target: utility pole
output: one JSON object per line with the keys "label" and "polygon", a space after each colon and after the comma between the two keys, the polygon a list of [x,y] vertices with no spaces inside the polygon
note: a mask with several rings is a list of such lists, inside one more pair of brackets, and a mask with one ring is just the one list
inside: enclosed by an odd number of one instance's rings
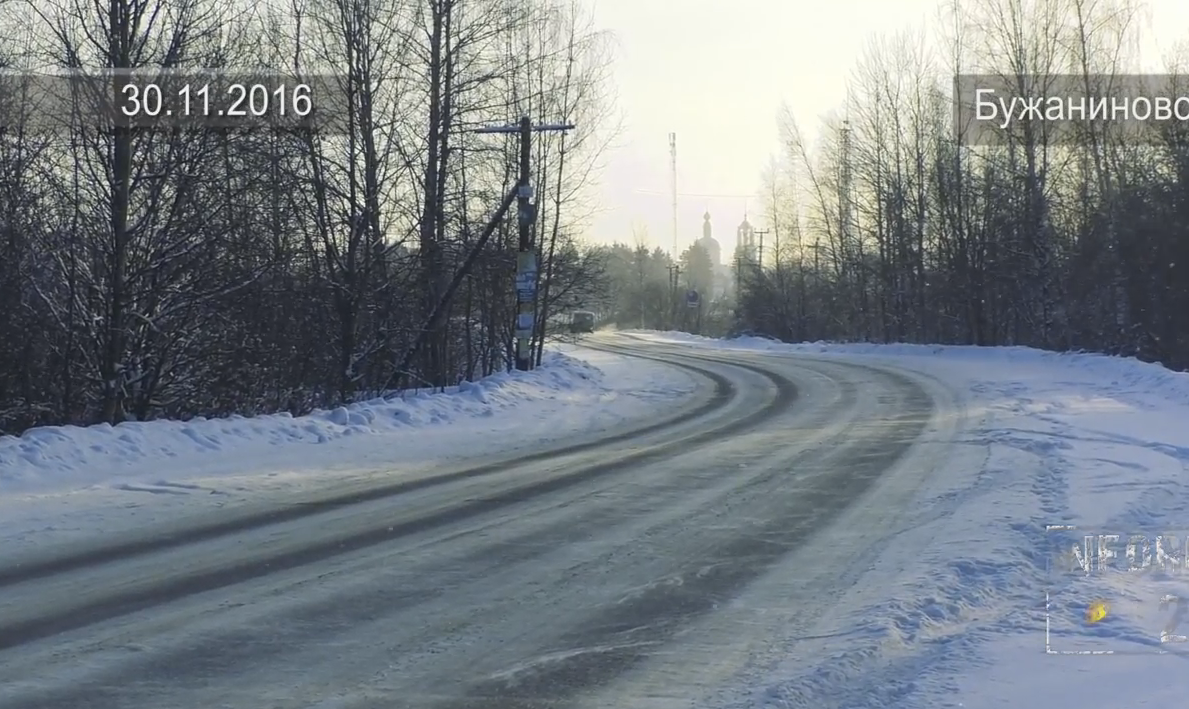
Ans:
{"label": "utility pole", "polygon": [[735,292],[735,311],[736,319],[741,318],[743,300],[742,275],[742,267],[743,263],[742,250],[737,248],[735,259],[735,283],[736,287]]}
{"label": "utility pole", "polygon": [[646,329],[646,317],[645,280],[644,261],[642,258],[638,258],[637,270],[640,323],[640,330]]}
{"label": "utility pole", "polygon": [[520,160],[518,187],[518,252],[516,278],[516,287],[518,303],[518,312],[516,322],[516,368],[526,372],[531,366],[530,343],[535,324],[535,303],[537,276],[536,256],[532,241],[532,226],[536,216],[536,205],[532,203],[533,189],[531,183],[531,141],[533,125],[526,115],[519,121]]}
{"label": "utility pole", "polygon": [[752,233],[759,238],[757,256],[757,270],[762,273],[763,264],[764,242],[764,236],[770,232],[767,230],[757,230]]}
{"label": "utility pole", "polygon": [[518,249],[515,285],[518,305],[515,327],[516,349],[516,368],[522,372],[531,369],[531,342],[535,324],[535,310],[538,279],[538,269],[535,246],[532,242],[532,228],[537,212],[536,205],[532,202],[533,192],[531,181],[531,137],[534,132],[567,131],[575,127],[571,124],[550,124],[534,125],[528,116],[523,116],[517,125],[489,127],[478,129],[476,133],[517,133],[519,137],[519,177],[517,185],[518,225]]}
{"label": "utility pole", "polygon": [[774,233],[774,262],[775,268],[779,271],[781,266],[780,261],[781,256],[778,208],[776,178],[774,177],[772,184],[772,226]]}
{"label": "utility pole", "polygon": [[[811,248],[813,252],[813,282],[815,291],[818,295],[817,304],[824,309],[825,304],[820,295],[821,291],[822,279],[820,275],[820,252],[822,248],[819,238],[815,238]],[[823,337],[820,327],[816,337]],[[824,321],[819,318],[818,323]]]}
{"label": "utility pole", "polygon": [[672,305],[671,310],[672,326],[675,330],[677,326],[679,318],[677,314],[680,308],[679,287],[679,279],[681,271],[681,267],[677,264],[671,264],[668,266],[669,276],[669,281],[671,292]]}
{"label": "utility pole", "polygon": [[851,146],[851,130],[848,120],[844,120],[840,130],[841,138],[841,170],[839,192],[839,203],[840,243],[841,261],[844,271],[842,275],[844,279],[849,277],[849,267],[848,261],[852,244],[852,222],[853,218],[852,195]]}

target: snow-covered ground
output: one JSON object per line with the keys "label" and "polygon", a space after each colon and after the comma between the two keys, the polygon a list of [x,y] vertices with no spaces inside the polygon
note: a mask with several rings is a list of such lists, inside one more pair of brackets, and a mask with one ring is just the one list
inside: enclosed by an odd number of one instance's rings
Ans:
{"label": "snow-covered ground", "polygon": [[[1182,706],[1189,684],[1181,676],[1189,646],[1158,641],[1176,606],[1158,603],[1163,595],[1189,595],[1189,578],[1182,569],[1128,570],[1127,535],[1165,536],[1164,547],[1184,558],[1189,521],[1189,376],[1135,361],[1094,355],[1045,353],[1027,349],[892,345],[781,344],[759,339],[719,341],[671,333],[634,333],[639,338],[697,348],[795,353],[889,364],[933,377],[958,392],[973,419],[959,444],[983,463],[958,466],[913,503],[910,524],[888,538],[888,554],[872,566],[879,588],[858,588],[822,619],[814,636],[789,639],[821,662],[782,662],[762,668],[743,707],[939,708],[1040,707],[1091,709]],[[299,418],[284,417],[35,430],[19,438],[0,438],[0,556],[19,555],[37,544],[68,541],[290,491],[359,484],[439,467],[451,452],[468,457],[506,450],[514,438],[527,447],[655,418],[695,392],[694,380],[672,368],[587,350],[570,350],[533,373],[499,376],[450,392],[393,402],[373,402]],[[1086,574],[1070,552],[1085,534],[1120,536],[1108,545],[1119,555]],[[1093,625],[1082,616],[1096,598],[1108,601],[1108,616]],[[1189,618],[1175,633],[1189,634]]]}
{"label": "snow-covered ground", "polygon": [[[1160,643],[1160,635],[1176,614],[1176,603],[1159,603],[1167,595],[1189,598],[1189,579],[1184,568],[1189,519],[1189,375],[1133,360],[1085,354],[1056,354],[1027,349],[901,345],[785,344],[754,338],[720,342],[677,333],[637,333],[642,339],[716,349],[798,353],[889,363],[937,378],[963,393],[975,420],[963,442],[983,451],[982,468],[956,470],[918,501],[913,525],[888,545],[892,563],[878,564],[886,597],[859,606],[840,600],[839,607],[854,608],[806,642],[817,642],[821,664],[770,667],[745,704],[751,707],[918,707],[1099,709],[1184,706],[1189,644]],[[1095,557],[1088,575],[1072,551],[1076,545],[1085,555],[1085,535],[1092,535],[1091,553],[1097,556],[1100,534],[1115,554],[1101,569]],[[1174,559],[1167,567],[1129,568],[1153,561],[1157,535]],[[1109,605],[1105,620],[1087,623],[1086,608],[1099,598]],[[1174,633],[1189,635],[1189,613]],[[911,545],[911,556],[893,550],[897,543]],[[1127,558],[1130,534],[1136,559]]]}
{"label": "snow-covered ground", "polygon": [[378,400],[295,418],[286,414],[182,422],[160,421],[84,427],[47,427],[31,430],[19,437],[0,437],[0,558],[17,558],[36,547],[132,530],[146,524],[282,495],[365,484],[402,475],[413,475],[460,460],[566,442],[669,415],[696,391],[695,379],[680,370],[656,363],[563,345],[548,353],[542,367],[527,373],[502,373],[440,393],[424,393],[393,401]]}

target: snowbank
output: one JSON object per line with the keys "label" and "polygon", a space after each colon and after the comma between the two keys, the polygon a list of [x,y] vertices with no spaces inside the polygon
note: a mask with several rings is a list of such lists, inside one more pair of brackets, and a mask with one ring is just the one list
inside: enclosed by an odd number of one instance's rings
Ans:
{"label": "snowbank", "polygon": [[[611,391],[605,383],[604,371],[588,361],[557,351],[547,353],[540,368],[529,372],[500,373],[436,393],[422,392],[394,400],[378,399],[294,418],[287,413],[247,418],[239,416],[211,420],[130,422],[117,425],[57,426],[32,429],[20,436],[0,436],[0,495],[41,492],[72,486],[83,487],[115,480],[192,472],[206,460],[241,460],[241,473],[247,456],[257,458],[273,449],[295,446],[305,448],[367,437],[384,436],[388,444],[414,446],[426,429],[465,424],[468,431],[495,426],[494,419],[511,414],[520,420],[553,416],[554,406],[605,401]],[[689,382],[669,376],[660,380],[677,396],[690,390]],[[169,487],[158,480],[146,484]]]}
{"label": "snowbank", "polygon": [[0,556],[18,558],[48,546],[68,545],[100,535],[121,534],[185,517],[197,519],[213,511],[244,505],[269,504],[344,487],[389,483],[394,477],[426,474],[461,461],[574,442],[628,428],[669,415],[689,401],[700,385],[686,372],[662,364],[564,345],[551,348],[539,370],[503,373],[439,393],[422,393],[391,401],[376,400],[300,417],[281,415],[182,422],[159,421],[108,426],[39,428],[18,437],[0,437]]}

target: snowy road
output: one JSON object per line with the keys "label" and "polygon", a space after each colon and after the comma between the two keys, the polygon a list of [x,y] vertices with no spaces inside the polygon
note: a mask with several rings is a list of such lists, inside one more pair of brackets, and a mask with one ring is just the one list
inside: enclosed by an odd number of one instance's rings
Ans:
{"label": "snowy road", "polygon": [[678,707],[724,700],[753,679],[747,673],[788,652],[788,630],[837,609],[837,599],[879,560],[884,542],[907,527],[905,503],[944,466],[966,465],[955,442],[967,417],[946,389],[923,376],[875,364],[758,353],[713,353],[607,337],[600,344],[694,368],[709,383],[701,404],[671,421],[574,450],[469,465],[377,489],[358,489],[334,499],[304,499],[234,518],[210,516],[203,526],[149,529],[120,544],[0,568],[0,706],[10,709],[57,707],[108,709],[185,707],[387,709],[395,707]]}

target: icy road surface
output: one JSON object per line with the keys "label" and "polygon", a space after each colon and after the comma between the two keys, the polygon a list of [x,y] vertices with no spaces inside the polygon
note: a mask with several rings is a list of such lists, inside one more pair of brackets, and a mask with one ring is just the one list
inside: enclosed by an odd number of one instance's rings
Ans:
{"label": "icy road surface", "polygon": [[[705,704],[708,709],[1016,709],[1020,708],[1071,709],[1167,708],[1184,705],[1189,642],[1161,643],[1161,630],[1176,625],[1175,636],[1189,634],[1189,620],[1158,600],[1172,593],[1189,601],[1189,569],[1184,552],[1189,524],[1189,375],[1127,358],[1004,347],[812,343],[786,344],[753,338],[719,342],[677,333],[637,333],[633,337],[668,346],[680,345],[723,355],[764,352],[774,357],[821,357],[920,372],[939,378],[964,403],[958,456],[906,506],[912,521],[892,528],[871,568],[815,618],[795,617],[785,633],[768,626],[782,652],[760,651],[748,677],[730,697]],[[1083,535],[1112,537],[1105,569],[1099,555],[1090,573],[1069,563],[1073,544],[1084,553]],[[1097,598],[1108,602],[1111,610],[1099,623],[1087,622],[1084,613]],[[1175,558],[1156,564],[1152,545],[1162,534]]]}
{"label": "icy road surface", "polygon": [[391,400],[373,400],[295,418],[287,414],[184,421],[125,422],[117,425],[41,427],[17,437],[0,435],[0,566],[12,566],[45,546],[91,545],[100,536],[124,535],[200,519],[211,512],[243,511],[280,496],[312,495],[331,487],[340,492],[371,488],[464,462],[530,452],[563,443],[572,444],[635,430],[642,421],[659,421],[710,396],[709,384],[686,371],[659,363],[583,349],[581,359],[566,355],[574,346],[561,344],[548,350],[542,367],[529,372],[500,373],[441,392],[410,392]]}
{"label": "icy road surface", "polygon": [[673,420],[567,452],[487,463],[457,462],[374,489],[356,484],[347,494],[302,499],[268,510],[211,510],[201,518],[146,526],[114,549],[97,544],[73,556],[41,555],[0,569],[0,708],[17,709],[307,708],[682,707],[713,702],[754,681],[753,670],[788,656],[788,640],[824,614],[840,614],[889,590],[863,581],[879,565],[888,541],[912,529],[908,501],[949,471],[980,467],[979,448],[958,443],[969,417],[957,398],[930,377],[883,364],[742,352],[723,353],[605,336],[602,345],[671,362],[703,381],[706,394]]}

